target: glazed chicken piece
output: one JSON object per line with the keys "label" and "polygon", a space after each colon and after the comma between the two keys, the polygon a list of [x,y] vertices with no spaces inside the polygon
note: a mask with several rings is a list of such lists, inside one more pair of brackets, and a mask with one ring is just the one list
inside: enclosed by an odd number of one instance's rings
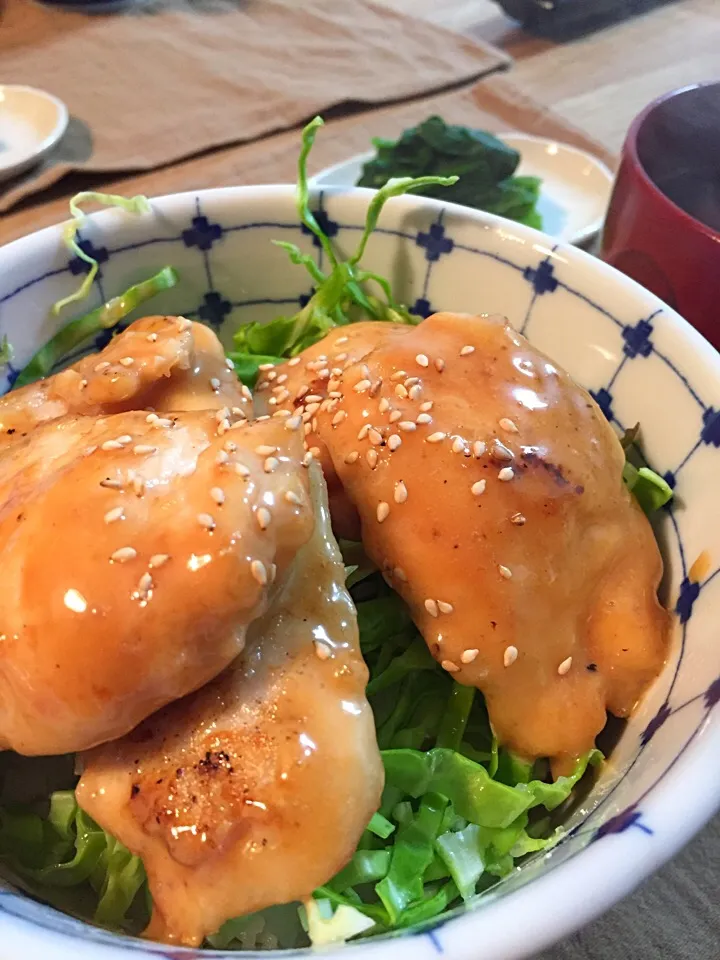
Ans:
{"label": "glazed chicken piece", "polygon": [[80,750],[123,735],[161,706],[202,686],[233,661],[244,646],[246,627],[264,611],[275,569],[281,574],[312,530],[311,517],[286,495],[307,502],[307,471],[300,462],[304,454],[298,433],[287,432],[279,420],[229,425],[214,411],[196,411],[166,417],[136,411],[104,417],[65,417],[37,427],[24,439],[4,448],[0,464],[0,563],[4,577],[0,605],[0,746],[26,754],[56,754]]}
{"label": "glazed chicken piece", "polygon": [[606,710],[626,717],[665,661],[669,621],[656,596],[663,565],[650,525],[622,482],[623,452],[616,436],[590,395],[498,318],[440,314],[415,327],[381,323],[363,323],[335,330],[319,343],[274,372],[287,375],[280,392],[267,378],[258,383],[255,403],[288,410],[305,422],[306,441],[321,461],[330,488],[336,531],[351,538],[360,527],[365,550],[408,604],[433,656],[461,683],[477,686],[485,694],[492,723],[501,743],[527,757],[551,756],[558,771],[590,748],[606,720]]}
{"label": "glazed chicken piece", "polygon": [[100,354],[90,354],[60,373],[11,392],[0,398],[0,451],[4,443],[22,436],[39,423],[71,414],[90,416],[141,409],[169,411],[218,409],[227,406],[236,408],[236,415],[252,416],[251,393],[239,383],[216,336],[209,328],[181,317],[154,316],[136,321],[112,340]]}
{"label": "glazed chicken piece", "polygon": [[[82,808],[143,860],[155,907],[147,937],[195,946],[230,917],[247,914],[270,905],[305,899],[347,863],[380,800],[383,776],[371,711],[364,696],[368,673],[360,655],[355,612],[345,586],[345,570],[332,536],[320,470],[313,466],[312,484],[316,523],[311,541],[299,552],[284,583],[279,576],[269,613],[249,627],[246,651],[226,673],[199,692],[166,708],[118,743],[107,744],[87,754],[77,796]],[[296,508],[308,517],[313,511],[303,493]]]}

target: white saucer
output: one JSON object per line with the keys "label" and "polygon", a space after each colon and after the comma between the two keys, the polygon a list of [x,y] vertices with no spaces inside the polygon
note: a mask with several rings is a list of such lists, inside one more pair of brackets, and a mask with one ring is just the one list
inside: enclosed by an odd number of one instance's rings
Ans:
{"label": "white saucer", "polygon": [[60,140],[66,129],[69,118],[67,107],[57,98],[41,90],[25,86],[0,84],[0,181],[8,179],[35,164]]}
{"label": "white saucer", "polygon": [[[521,153],[521,161],[517,171],[517,175],[538,176],[543,180],[538,208],[543,220],[542,231],[560,241],[576,244],[584,244],[594,237],[601,229],[612,191],[613,175],[603,163],[589,154],[574,147],[521,133],[498,134],[498,137]],[[316,186],[353,186],[360,177],[363,165],[376,154],[372,150],[320,171],[311,181]]]}

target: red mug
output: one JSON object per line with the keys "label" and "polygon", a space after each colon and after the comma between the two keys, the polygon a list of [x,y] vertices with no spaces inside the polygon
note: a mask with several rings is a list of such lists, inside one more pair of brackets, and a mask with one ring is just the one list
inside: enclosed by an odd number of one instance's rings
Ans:
{"label": "red mug", "polygon": [[720,350],[720,83],[690,86],[666,95],[646,108],[632,124],[627,135],[603,233],[602,256],[606,261],[644,286],[680,313],[716,347]]}

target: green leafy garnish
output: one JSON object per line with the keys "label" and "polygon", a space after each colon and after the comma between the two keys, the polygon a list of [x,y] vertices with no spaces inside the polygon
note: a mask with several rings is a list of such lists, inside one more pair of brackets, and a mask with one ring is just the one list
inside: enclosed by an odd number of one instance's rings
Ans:
{"label": "green leafy garnish", "polygon": [[14,355],[14,351],[12,346],[8,340],[7,335],[4,334],[0,342],[0,366],[6,366],[11,363]]}
{"label": "green leafy garnish", "polygon": [[[263,356],[262,363],[294,356],[326,335],[330,329],[362,319],[416,324],[421,318],[411,315],[406,307],[394,300],[387,280],[361,267],[360,262],[386,201],[399,195],[432,187],[446,187],[456,183],[457,177],[428,176],[415,178],[407,177],[384,184],[369,205],[364,229],[355,253],[345,260],[339,259],[329,239],[322,230],[310,208],[310,195],[307,174],[307,158],[318,130],[324,123],[319,116],[304,128],[298,168],[297,208],[302,223],[316,238],[328,261],[329,272],[324,274],[312,257],[302,253],[296,245],[279,241],[275,244],[285,250],[293,263],[304,266],[316,288],[307,304],[293,316],[281,316],[266,324],[251,322],[240,327],[234,338],[237,351],[230,354],[243,381],[253,385],[257,376],[257,366],[253,362],[254,357]],[[369,291],[372,286],[378,289],[376,295]]]}
{"label": "green leafy garnish", "polygon": [[458,182],[448,190],[441,193],[433,183],[420,187],[417,192],[428,197],[439,198],[490,212],[539,229],[542,225],[542,219],[536,208],[541,184],[540,178],[514,175],[520,161],[520,154],[490,133],[456,125],[448,125],[439,116],[432,116],[417,126],[404,131],[397,140],[372,139],[377,155],[365,165],[357,185],[379,189],[394,177],[439,177],[458,176]]}
{"label": "green leafy garnish", "polygon": [[160,292],[174,287],[178,281],[178,276],[175,270],[168,266],[154,276],[131,287],[121,295],[113,298],[101,306],[69,322],[35,354],[19,375],[15,383],[16,387],[24,386],[50,374],[55,365],[69,353],[85,341],[103,330],[113,328],[125,317],[140,305]]}
{"label": "green leafy garnish", "polygon": [[643,511],[648,515],[652,514],[670,501],[674,495],[674,491],[666,481],[661,476],[644,464],[638,445],[640,434],[640,423],[625,431],[620,441],[626,455],[626,460],[623,470],[623,479],[627,487],[634,495]]}

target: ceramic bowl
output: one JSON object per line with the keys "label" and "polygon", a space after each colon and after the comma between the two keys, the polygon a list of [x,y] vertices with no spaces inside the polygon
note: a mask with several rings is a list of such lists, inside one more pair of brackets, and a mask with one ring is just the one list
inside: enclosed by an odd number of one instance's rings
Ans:
{"label": "ceramic bowl", "polygon": [[60,141],[68,125],[69,115],[66,105],[56,97],[44,91],[26,86],[0,84],[0,182],[17,175],[37,163]]}
{"label": "ceramic bowl", "polygon": [[[572,931],[620,899],[686,843],[720,806],[720,644],[716,641],[720,601],[720,520],[717,509],[717,479],[720,468],[720,357],[688,324],[640,286],[601,262],[573,248],[558,246],[541,234],[479,212],[407,196],[389,203],[367,251],[366,266],[391,278],[397,295],[422,314],[443,310],[501,313],[588,388],[619,430],[641,421],[646,457],[675,487],[676,499],[657,521],[667,566],[663,597],[674,614],[674,642],[666,669],[633,716],[593,792],[567,824],[567,836],[549,852],[532,858],[476,903],[430,930],[333,949],[326,956],[354,955],[361,960],[472,960],[481,944],[483,960],[520,960]],[[321,259],[322,253],[298,223],[292,187],[257,187],[206,191],[155,200],[150,214],[136,218],[114,210],[94,215],[82,231],[82,242],[101,264],[91,299],[98,303],[170,263],[181,273],[181,284],[150,305],[152,312],[180,313],[210,323],[228,344],[237,323],[295,311],[311,291],[306,274],[269,241],[288,240]],[[86,264],[67,254],[57,228],[50,228],[0,249],[0,333],[7,334],[17,353],[8,378],[59,325],[47,308],[75,288]],[[38,960],[119,960],[192,957],[195,953],[116,936],[63,915],[6,887],[0,891],[0,941],[7,956]],[[314,195],[313,205],[326,232],[343,251],[357,243],[371,192],[353,190]]]}

